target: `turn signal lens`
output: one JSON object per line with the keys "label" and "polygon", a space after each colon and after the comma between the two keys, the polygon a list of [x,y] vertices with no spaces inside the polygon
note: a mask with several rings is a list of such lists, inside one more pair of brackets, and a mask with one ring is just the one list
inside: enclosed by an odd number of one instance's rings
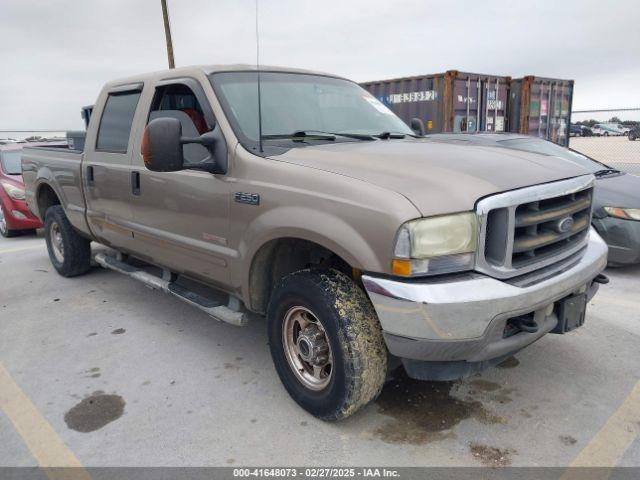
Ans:
{"label": "turn signal lens", "polygon": [[393,266],[392,270],[394,275],[409,277],[411,274],[411,261],[407,259],[393,259]]}
{"label": "turn signal lens", "polygon": [[608,207],[604,207],[604,211],[605,210],[609,216],[623,219],[640,221],[640,209],[630,208]]}

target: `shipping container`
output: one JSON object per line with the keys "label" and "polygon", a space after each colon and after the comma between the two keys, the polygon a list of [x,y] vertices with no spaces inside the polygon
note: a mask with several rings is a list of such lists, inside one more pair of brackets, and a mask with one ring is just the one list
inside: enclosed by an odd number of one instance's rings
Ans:
{"label": "shipping container", "polygon": [[381,101],[410,126],[412,118],[419,118],[424,124],[426,133],[455,132],[501,132],[507,130],[506,122],[507,118],[508,90],[511,77],[467,73],[451,70],[444,73],[367,82],[360,85]]}
{"label": "shipping container", "polygon": [[509,131],[540,137],[564,146],[568,146],[574,84],[573,80],[550,79],[533,76],[529,76],[519,79],[515,79],[511,81],[509,97]]}

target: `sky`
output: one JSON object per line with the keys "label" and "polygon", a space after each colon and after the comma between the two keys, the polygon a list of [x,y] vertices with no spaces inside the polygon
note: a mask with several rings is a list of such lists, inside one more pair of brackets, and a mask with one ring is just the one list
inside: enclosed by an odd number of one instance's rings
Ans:
{"label": "sky", "polygon": [[[443,72],[450,69],[516,77],[527,75],[575,79],[574,110],[605,108],[640,107],[640,12],[636,0],[534,0],[524,1],[334,0],[258,0],[261,64],[306,68],[338,74],[359,81]],[[0,130],[62,130],[82,128],[79,107],[93,103],[103,83],[117,78],[168,68],[160,0],[0,0]],[[176,65],[242,63],[256,62],[255,0],[168,0],[174,45]],[[640,111],[629,116],[640,117]]]}

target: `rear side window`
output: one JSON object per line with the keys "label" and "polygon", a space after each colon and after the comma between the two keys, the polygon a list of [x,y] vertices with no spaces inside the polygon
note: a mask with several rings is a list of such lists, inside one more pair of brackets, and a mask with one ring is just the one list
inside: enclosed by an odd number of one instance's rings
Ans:
{"label": "rear side window", "polygon": [[126,153],[129,141],[134,115],[141,92],[137,91],[113,94],[109,94],[100,122],[96,146],[96,150],[121,153]]}

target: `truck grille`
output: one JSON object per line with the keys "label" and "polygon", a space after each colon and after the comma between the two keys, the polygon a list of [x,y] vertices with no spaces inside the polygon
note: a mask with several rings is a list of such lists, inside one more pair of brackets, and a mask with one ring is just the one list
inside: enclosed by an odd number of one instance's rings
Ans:
{"label": "truck grille", "polygon": [[536,270],[567,259],[586,246],[591,218],[593,191],[593,180],[589,177],[579,177],[570,180],[521,189],[487,198],[478,203],[478,211],[481,229],[477,263],[478,270],[499,278],[509,278]]}

